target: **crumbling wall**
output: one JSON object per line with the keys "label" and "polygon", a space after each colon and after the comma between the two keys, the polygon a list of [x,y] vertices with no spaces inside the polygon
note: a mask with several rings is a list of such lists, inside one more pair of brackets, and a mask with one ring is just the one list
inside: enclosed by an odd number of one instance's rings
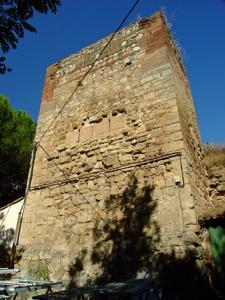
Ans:
{"label": "crumbling wall", "polygon": [[[187,224],[186,233],[188,238],[186,239],[192,244],[199,245],[200,248],[202,238],[201,233],[201,229],[199,225],[199,220],[202,209],[209,206],[209,196],[206,167],[204,161],[204,150],[202,145],[198,127],[198,124],[190,88],[186,72],[183,66],[182,59],[179,52],[170,39],[169,50],[169,57],[172,69],[172,76],[175,87],[175,91],[176,95],[178,112],[179,114],[185,153],[184,158],[183,165],[188,175],[184,185],[190,190],[191,197],[192,196],[188,206],[184,209],[183,213]],[[189,216],[191,209],[196,218],[189,219]],[[188,217],[185,217],[186,213]]]}
{"label": "crumbling wall", "polygon": [[209,175],[208,180],[208,188],[210,197],[208,203],[207,207],[202,209],[201,212],[199,219],[202,226],[208,227],[212,226],[215,227],[220,226],[224,227],[225,211],[225,166],[221,164],[222,165],[212,166],[208,167],[208,171]]}
{"label": "crumbling wall", "polygon": [[[196,153],[187,152],[186,146],[189,135],[184,124],[184,116],[196,129],[196,120],[184,108],[181,113],[178,87],[183,84],[183,77],[176,83],[176,73],[181,66],[175,66],[171,56],[171,39],[161,14],[156,14],[149,18],[135,23],[119,32],[88,75],[81,81],[84,75],[109,39],[108,37],[53,65],[47,71],[36,135],[36,142],[44,134],[67,99],[71,99],[42,139],[41,144],[37,149],[31,188],[27,200],[22,227],[20,245],[25,249],[22,264],[25,267],[29,260],[47,260],[52,278],[61,278],[73,281],[78,280],[80,284],[107,274],[113,278],[114,271],[113,266],[128,266],[127,276],[135,276],[140,270],[149,268],[160,253],[174,253],[179,257],[186,253],[187,247],[196,246],[195,234],[198,230],[189,162],[192,155],[196,158]],[[192,102],[189,106],[193,113]],[[72,94],[78,84],[79,88]]]}
{"label": "crumbling wall", "polygon": [[216,202],[220,202],[225,201],[225,166],[223,165],[215,167],[211,167],[210,172],[210,179],[209,177],[210,183],[209,181],[210,189],[210,194],[212,198],[213,199],[214,199],[216,205]]}

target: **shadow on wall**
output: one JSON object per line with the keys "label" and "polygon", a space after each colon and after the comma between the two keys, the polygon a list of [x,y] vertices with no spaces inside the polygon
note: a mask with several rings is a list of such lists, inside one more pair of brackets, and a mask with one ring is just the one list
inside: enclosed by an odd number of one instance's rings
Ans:
{"label": "shadow on wall", "polygon": [[184,257],[180,258],[175,257],[174,253],[170,254],[161,254],[157,257],[156,264],[158,267],[158,272],[157,281],[159,285],[160,289],[162,289],[163,297],[164,300],[191,300],[207,300],[225,299],[223,298],[218,298],[218,294],[216,290],[212,286],[209,280],[208,273],[201,261],[196,260],[196,255],[190,251]]}
{"label": "shadow on wall", "polygon": [[[156,207],[156,203],[152,199],[152,195],[153,187],[145,185],[142,189],[138,187],[138,181],[135,175],[132,175],[125,190],[121,196],[111,197],[105,201],[105,211],[107,211],[110,221],[105,223],[100,219],[96,220],[93,231],[93,237],[94,243],[91,255],[91,263],[99,266],[101,270],[101,274],[95,279],[95,283],[103,283],[111,281],[120,280],[136,277],[138,272],[151,270],[151,257],[154,247],[160,240],[159,229],[156,222],[151,220],[152,214]],[[75,258],[74,264],[70,266],[69,274],[71,279],[70,286],[78,284],[77,280],[81,275],[83,271],[84,260],[87,254],[85,249],[76,260]]]}
{"label": "shadow on wall", "polygon": [[153,255],[156,245],[160,240],[159,228],[156,222],[150,219],[156,207],[156,203],[152,199],[152,195],[153,187],[149,186],[138,188],[138,180],[133,174],[129,180],[128,185],[121,197],[112,197],[108,200],[106,205],[107,209],[112,215],[112,222],[101,227],[101,222],[96,222],[94,232],[95,247],[91,257],[94,264],[100,264],[102,271],[102,275],[98,278],[97,283],[105,283],[111,281],[125,280],[129,278],[135,278],[139,272],[143,272],[150,273],[152,264],[151,257]]}
{"label": "shadow on wall", "polygon": [[[211,287],[206,273],[203,268],[200,268],[194,254],[190,252],[184,258],[176,258],[174,253],[170,254],[162,253],[159,248],[160,242],[160,228],[156,221],[154,221],[153,214],[157,206],[156,202],[152,198],[153,187],[147,185],[139,189],[138,180],[134,174],[130,178],[127,186],[121,197],[111,197],[106,203],[106,209],[109,213],[110,217],[110,222],[106,224],[99,220],[95,223],[93,234],[94,243],[91,255],[91,264],[100,266],[101,271],[101,275],[96,276],[95,280],[86,280],[86,284],[102,284],[114,281],[120,281],[132,278],[136,278],[138,274],[148,275],[155,279],[156,283],[163,294],[163,299],[180,299],[184,300],[211,299],[217,299],[216,295]],[[79,257],[75,258],[74,263],[69,267],[70,283],[68,288],[76,286],[80,284],[79,278],[85,273],[84,267],[87,259],[89,249],[86,249],[81,252]]]}
{"label": "shadow on wall", "polygon": [[12,267],[14,264],[19,262],[22,256],[23,250],[24,249],[20,249],[20,250],[16,252],[16,254],[14,258],[14,262],[11,261],[11,255],[13,239],[14,239],[15,230],[10,228],[11,229],[5,229],[5,227],[3,223],[4,219],[4,215],[2,212],[0,215],[0,267]]}

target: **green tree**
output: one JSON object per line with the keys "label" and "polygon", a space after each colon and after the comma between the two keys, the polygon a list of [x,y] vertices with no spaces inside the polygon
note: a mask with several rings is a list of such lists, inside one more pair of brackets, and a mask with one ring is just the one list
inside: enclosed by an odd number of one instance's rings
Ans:
{"label": "green tree", "polygon": [[10,106],[9,101],[5,96],[0,95],[0,167],[0,205],[5,204],[4,200],[8,202],[23,194],[26,182],[29,166],[30,159],[35,131],[35,124],[29,115],[24,111],[20,110],[16,111]]}
{"label": "green tree", "polygon": [[[3,53],[7,52],[11,49],[16,49],[18,41],[18,39],[24,37],[24,31],[27,30],[31,32],[36,32],[36,28],[31,25],[28,20],[33,17],[35,11],[43,14],[47,14],[49,12],[56,13],[58,6],[62,4],[60,0],[0,0],[0,47]],[[0,56],[0,73],[3,74],[7,71],[12,70],[6,67],[4,56]]]}

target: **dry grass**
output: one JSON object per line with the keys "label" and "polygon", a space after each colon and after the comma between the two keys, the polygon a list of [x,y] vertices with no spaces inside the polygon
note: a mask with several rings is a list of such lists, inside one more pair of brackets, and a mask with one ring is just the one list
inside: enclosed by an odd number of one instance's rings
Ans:
{"label": "dry grass", "polygon": [[205,146],[204,144],[205,154],[205,158],[206,166],[209,168],[221,166],[225,166],[225,147],[224,145],[212,144],[206,144]]}

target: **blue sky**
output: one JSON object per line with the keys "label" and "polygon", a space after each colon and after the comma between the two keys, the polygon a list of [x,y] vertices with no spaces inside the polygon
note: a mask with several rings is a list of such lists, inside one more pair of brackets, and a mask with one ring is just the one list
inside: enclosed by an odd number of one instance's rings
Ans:
{"label": "blue sky", "polygon": [[[71,54],[113,32],[135,0],[62,0],[62,4],[56,15],[42,15],[38,14],[30,21],[38,30],[37,34],[27,32],[24,38],[19,41],[18,48],[6,54],[8,64],[14,71],[0,77],[0,93],[6,95],[15,109],[22,108],[32,115],[33,119],[37,119],[44,79],[47,66]],[[187,1],[177,0],[141,0],[139,4],[128,20],[126,25],[142,17],[147,16],[162,8],[166,10],[168,20],[172,25],[171,30],[183,53],[186,68],[188,73],[199,124],[201,135],[203,142],[225,143],[225,0],[191,0]]]}

